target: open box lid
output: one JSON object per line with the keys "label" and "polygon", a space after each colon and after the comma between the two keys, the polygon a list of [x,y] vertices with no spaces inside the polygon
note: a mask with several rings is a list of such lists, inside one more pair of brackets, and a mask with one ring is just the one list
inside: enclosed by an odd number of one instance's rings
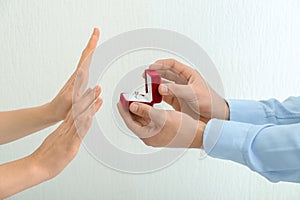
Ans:
{"label": "open box lid", "polygon": [[120,97],[121,101],[125,105],[129,104],[133,102],[140,102],[152,105],[156,103],[160,103],[162,100],[162,96],[159,94],[158,89],[158,88],[161,83],[161,77],[155,70],[151,70],[147,69],[146,71],[145,69],[145,94],[143,94],[136,92],[130,93],[132,94],[126,93],[122,93]]}
{"label": "open box lid", "polygon": [[162,100],[162,96],[159,94],[158,89],[158,88],[162,81],[161,80],[161,76],[155,70],[151,70],[147,69],[146,71],[145,69],[145,84],[146,94],[148,94],[151,101],[153,105],[155,103],[160,103]]}

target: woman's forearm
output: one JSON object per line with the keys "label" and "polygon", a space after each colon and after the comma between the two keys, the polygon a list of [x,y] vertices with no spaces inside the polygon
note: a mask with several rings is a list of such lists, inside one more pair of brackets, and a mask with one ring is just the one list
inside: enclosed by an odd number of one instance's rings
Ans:
{"label": "woman's forearm", "polygon": [[51,108],[50,104],[45,104],[37,107],[5,112],[0,112],[0,144],[4,144],[26,136],[30,134],[45,128],[58,122],[59,120],[55,117],[55,113]]}
{"label": "woman's forearm", "polygon": [[46,180],[47,180],[47,172],[40,167],[38,165],[31,156],[29,156],[18,160],[14,161],[1,165],[0,166],[0,199],[3,199],[40,183]]}

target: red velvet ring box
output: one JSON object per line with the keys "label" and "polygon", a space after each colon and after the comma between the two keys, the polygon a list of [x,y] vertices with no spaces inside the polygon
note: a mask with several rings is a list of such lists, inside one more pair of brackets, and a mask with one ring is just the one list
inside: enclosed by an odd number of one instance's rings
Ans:
{"label": "red velvet ring box", "polygon": [[162,81],[161,77],[155,70],[151,70],[147,69],[146,71],[145,69],[145,86],[146,94],[140,94],[140,93],[136,91],[130,94],[131,93],[121,93],[120,96],[120,100],[122,104],[125,108],[129,108],[129,105],[133,102],[138,102],[147,104],[152,106],[156,103],[160,103],[162,100],[162,96],[158,93],[158,88]]}

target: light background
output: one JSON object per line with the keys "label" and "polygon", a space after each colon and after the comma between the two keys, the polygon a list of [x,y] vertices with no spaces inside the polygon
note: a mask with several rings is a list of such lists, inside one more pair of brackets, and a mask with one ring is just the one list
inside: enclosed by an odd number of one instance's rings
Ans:
{"label": "light background", "polygon": [[[34,1],[0,0],[0,111],[40,105],[54,97],[73,71],[93,27],[98,26],[102,30],[101,42],[125,31],[147,27],[169,29],[186,35],[201,45],[214,62],[222,78],[227,98],[265,99],[274,97],[281,100],[292,95],[299,95],[300,53],[300,2],[296,0],[264,0],[225,0],[219,1],[205,0],[126,0],[103,0],[99,1],[71,0]],[[277,199],[300,199],[300,185],[288,183],[272,184],[243,166],[227,161],[212,159],[199,160],[199,152],[191,151],[170,167],[155,173],[140,175],[134,175],[117,172],[102,165],[92,158],[83,147],[77,157],[61,174],[54,179],[16,195],[12,199],[160,199]],[[42,141],[56,127],[51,127],[31,136],[9,144],[0,146],[0,163],[20,158],[30,153],[40,145]],[[130,60],[124,59],[124,65],[130,65]]]}

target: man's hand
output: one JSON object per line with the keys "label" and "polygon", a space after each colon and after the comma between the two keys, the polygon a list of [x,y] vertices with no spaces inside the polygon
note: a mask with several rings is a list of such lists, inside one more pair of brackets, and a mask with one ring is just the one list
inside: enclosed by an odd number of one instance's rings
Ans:
{"label": "man's hand", "polygon": [[211,118],[215,118],[229,120],[229,109],[227,104],[225,100],[212,89],[201,75],[197,71],[192,68],[185,65],[173,59],[166,59],[157,61],[148,68],[155,70],[165,79],[174,83],[166,82],[159,86],[159,93],[163,96],[163,100],[172,106],[175,110],[183,112],[189,115],[195,119],[200,119],[205,122],[209,121]]}
{"label": "man's hand", "polygon": [[82,55],[78,64],[77,68],[63,87],[54,99],[50,102],[50,106],[54,116],[56,116],[54,118],[58,121],[64,120],[70,110],[72,103],[73,93],[75,82],[77,76],[79,71],[81,71],[83,78],[83,82],[79,91],[81,93],[83,92],[86,86],[88,80],[89,74],[89,69],[92,56],[94,49],[95,49],[100,36],[100,31],[96,28],[95,28],[92,34],[86,47],[82,53]]}
{"label": "man's hand", "polygon": [[140,103],[132,103],[129,108],[130,112],[124,108],[120,102],[118,104],[118,109],[122,117],[128,128],[136,134],[147,145],[155,147],[170,147],[193,148],[202,148],[202,141],[203,133],[205,126],[203,122],[194,119],[187,115],[187,114],[176,111],[159,110],[152,107],[148,105]]}

